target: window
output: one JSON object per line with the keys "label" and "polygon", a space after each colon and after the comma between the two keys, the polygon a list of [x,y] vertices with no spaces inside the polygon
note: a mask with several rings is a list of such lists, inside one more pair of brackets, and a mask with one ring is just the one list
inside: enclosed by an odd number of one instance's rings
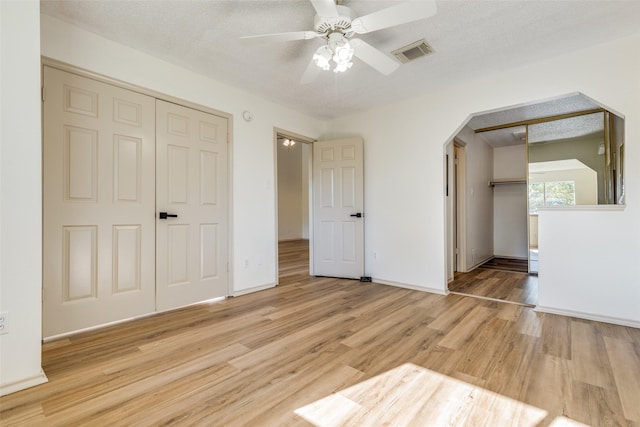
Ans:
{"label": "window", "polygon": [[556,181],[552,182],[534,182],[529,184],[529,213],[537,213],[539,207],[546,206],[564,206],[575,205],[575,181]]}

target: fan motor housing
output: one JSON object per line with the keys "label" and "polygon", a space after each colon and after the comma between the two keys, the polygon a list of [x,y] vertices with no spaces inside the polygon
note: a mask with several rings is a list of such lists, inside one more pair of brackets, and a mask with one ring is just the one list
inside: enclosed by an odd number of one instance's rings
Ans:
{"label": "fan motor housing", "polygon": [[348,37],[353,36],[353,31],[351,28],[351,23],[354,18],[353,13],[350,8],[341,5],[337,5],[336,8],[338,12],[338,17],[331,17],[329,18],[316,15],[314,21],[314,30],[319,34],[328,34],[337,31]]}

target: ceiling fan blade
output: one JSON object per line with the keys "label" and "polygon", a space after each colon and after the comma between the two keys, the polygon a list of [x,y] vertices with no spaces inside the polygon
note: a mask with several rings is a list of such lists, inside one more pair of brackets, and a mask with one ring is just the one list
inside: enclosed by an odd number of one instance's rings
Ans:
{"label": "ceiling fan blade", "polygon": [[398,68],[400,64],[392,59],[382,52],[365,42],[359,39],[353,39],[349,41],[354,50],[354,55],[367,64],[381,73],[385,75],[391,74],[393,72]]}
{"label": "ceiling fan blade", "polygon": [[310,0],[314,8],[319,16],[327,18],[334,17],[338,17],[338,13],[335,2],[334,0]]}
{"label": "ceiling fan blade", "polygon": [[301,78],[300,83],[303,84],[307,84],[311,83],[316,80],[322,69],[317,66],[312,58],[307,67]]}
{"label": "ceiling fan blade", "polygon": [[368,33],[382,29],[430,17],[436,14],[437,8],[434,0],[422,0],[418,1],[410,1],[394,6],[357,18],[352,21],[352,27],[355,32],[359,34]]}
{"label": "ceiling fan blade", "polygon": [[316,32],[312,31],[300,31],[296,32],[292,32],[269,34],[242,37],[239,39],[243,42],[261,43],[280,42],[292,41],[301,40],[307,40],[315,38],[319,36]]}

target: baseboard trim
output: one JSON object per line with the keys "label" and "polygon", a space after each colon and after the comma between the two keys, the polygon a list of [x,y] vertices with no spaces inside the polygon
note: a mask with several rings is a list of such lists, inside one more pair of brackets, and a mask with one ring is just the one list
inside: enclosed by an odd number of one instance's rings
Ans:
{"label": "baseboard trim", "polygon": [[43,370],[41,369],[38,375],[30,377],[17,381],[11,383],[0,385],[0,396],[4,396],[16,392],[39,385],[48,382],[48,379]]}
{"label": "baseboard trim", "polygon": [[372,282],[384,285],[391,286],[413,290],[420,291],[442,295],[447,295],[449,290],[444,290],[435,288],[427,287],[423,287],[414,285],[406,284],[380,279],[373,277]]}
{"label": "baseboard trim", "polygon": [[528,260],[528,257],[524,257],[512,256],[495,254],[493,257],[494,258],[508,259],[513,260],[517,260],[524,261]]}
{"label": "baseboard trim", "polygon": [[640,321],[599,315],[577,311],[547,307],[538,305],[533,310],[539,312],[553,314],[589,320],[636,328],[640,328]]}
{"label": "baseboard trim", "polygon": [[274,284],[266,284],[268,285],[264,285],[247,289],[234,292],[232,295],[233,297],[240,296],[260,291],[276,287],[278,285]]}

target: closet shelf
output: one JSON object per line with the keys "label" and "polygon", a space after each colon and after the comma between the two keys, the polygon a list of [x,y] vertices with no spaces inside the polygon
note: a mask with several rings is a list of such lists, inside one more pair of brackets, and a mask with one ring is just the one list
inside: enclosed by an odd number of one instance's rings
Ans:
{"label": "closet shelf", "polygon": [[488,181],[488,185],[489,187],[493,187],[497,185],[501,185],[522,184],[526,184],[526,178],[511,178],[507,179],[497,179],[490,181]]}

